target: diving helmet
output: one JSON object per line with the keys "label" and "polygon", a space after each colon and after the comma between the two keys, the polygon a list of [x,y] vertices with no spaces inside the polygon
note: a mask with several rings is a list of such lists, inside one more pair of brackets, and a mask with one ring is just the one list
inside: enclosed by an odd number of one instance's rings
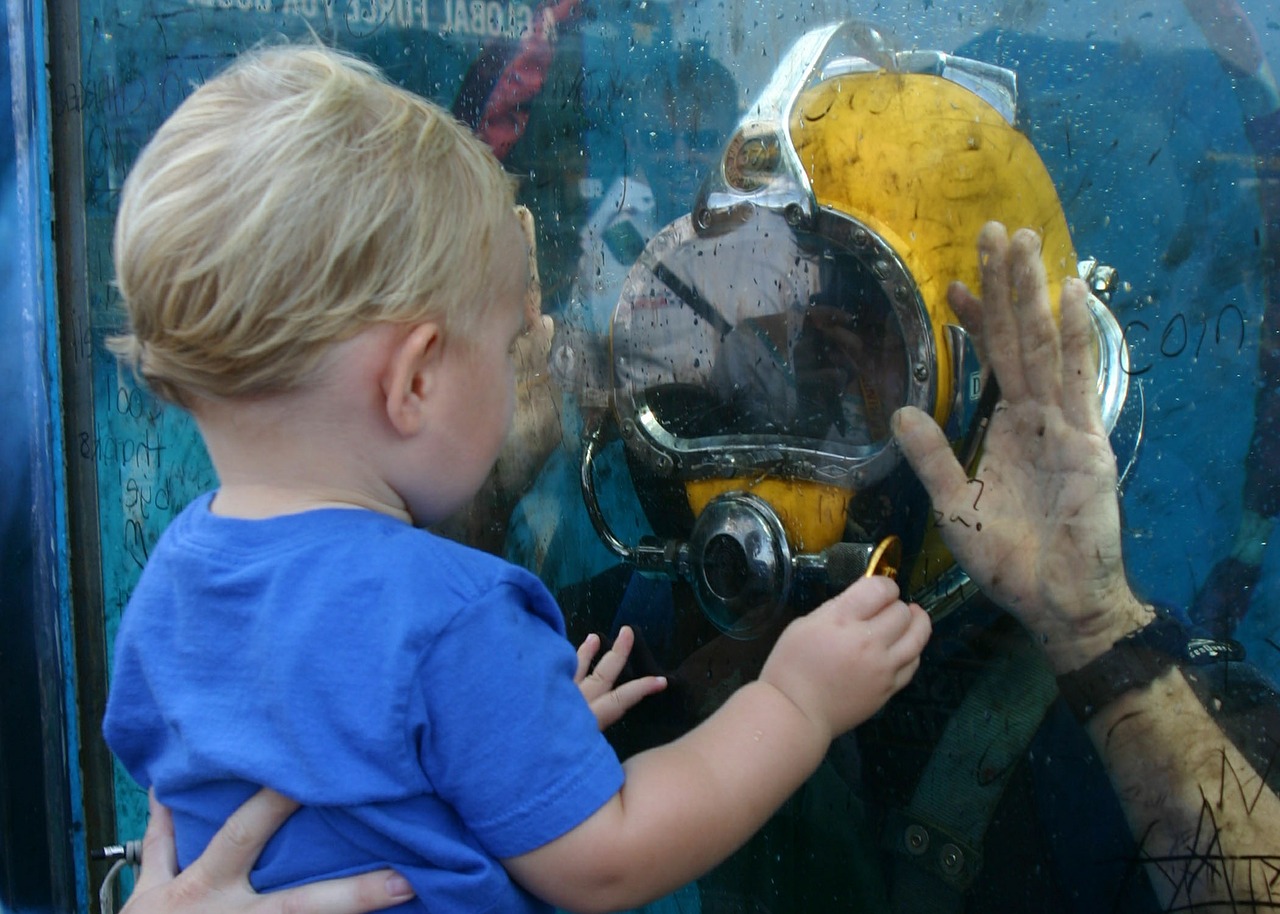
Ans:
{"label": "diving helmet", "polygon": [[[814,580],[825,584],[818,598],[865,573],[891,573],[935,618],[959,605],[975,591],[929,526],[929,511],[904,509],[904,467],[888,424],[893,411],[909,403],[933,415],[966,459],[974,462],[995,396],[984,388],[972,348],[945,298],[952,279],[980,286],[974,240],[988,219],[1038,230],[1055,309],[1063,276],[1078,273],[1089,282],[1105,424],[1116,429],[1127,403],[1137,402],[1137,418],[1125,421],[1131,454],[1140,436],[1141,395],[1131,398],[1123,334],[1106,304],[1115,273],[1093,261],[1078,262],[1054,185],[1031,143],[1015,127],[1016,80],[1012,71],[938,52],[895,52],[866,24],[848,21],[811,32],[798,40],[732,135],[689,212],[651,238],[626,277],[610,324],[608,409],[587,429],[581,480],[585,503],[603,542],[646,574],[687,580],[710,621],[731,637],[750,638],[769,628]],[[688,529],[668,529],[633,546],[620,542],[599,509],[592,466],[607,420],[616,423],[638,491],[674,492]]]}

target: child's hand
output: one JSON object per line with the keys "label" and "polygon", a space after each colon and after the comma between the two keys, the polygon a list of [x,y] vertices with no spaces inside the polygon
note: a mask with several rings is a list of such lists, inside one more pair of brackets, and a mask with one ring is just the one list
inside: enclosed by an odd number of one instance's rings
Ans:
{"label": "child's hand", "polygon": [[895,581],[878,576],[860,580],[812,612],[793,621],[779,638],[759,678],[776,687],[832,739],[867,719],[912,678],[932,628],[928,616],[918,605],[901,602]]}
{"label": "child's hand", "polygon": [[634,633],[630,627],[623,626],[612,646],[592,669],[592,662],[598,653],[601,643],[599,635],[589,634],[578,650],[578,667],[575,680],[596,717],[601,731],[621,719],[627,711],[646,697],[663,690],[667,684],[666,677],[648,676],[630,680],[614,689],[614,684],[628,658],[634,642]]}

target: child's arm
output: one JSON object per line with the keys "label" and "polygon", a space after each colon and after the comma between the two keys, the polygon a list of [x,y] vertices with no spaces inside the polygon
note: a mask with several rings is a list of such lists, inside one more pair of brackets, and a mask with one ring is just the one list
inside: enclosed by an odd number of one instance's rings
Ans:
{"label": "child's arm", "polygon": [[576,829],[532,852],[503,862],[518,882],[550,903],[577,911],[610,910],[635,906],[674,889],[703,874],[739,847],[817,767],[833,738],[865,720],[912,678],[931,627],[923,609],[899,601],[897,586],[885,577],[863,580],[785,629],[757,681],[740,689],[710,719],[675,742],[640,754],[625,762],[626,783],[615,797]]}
{"label": "child's arm", "polygon": [[575,680],[587,701],[602,731],[619,720],[633,707],[646,697],[665,689],[668,679],[658,676],[647,676],[629,680],[615,688],[614,684],[626,663],[634,643],[634,631],[628,626],[623,626],[610,649],[592,666],[601,645],[599,635],[589,634],[577,650],[578,664]]}

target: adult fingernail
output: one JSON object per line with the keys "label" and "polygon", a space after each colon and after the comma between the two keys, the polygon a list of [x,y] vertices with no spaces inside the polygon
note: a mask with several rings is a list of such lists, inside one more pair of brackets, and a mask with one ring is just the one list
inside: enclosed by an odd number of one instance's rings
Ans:
{"label": "adult fingernail", "polygon": [[408,880],[398,874],[393,874],[387,878],[385,886],[389,898],[406,898],[411,897],[415,894],[413,889]]}

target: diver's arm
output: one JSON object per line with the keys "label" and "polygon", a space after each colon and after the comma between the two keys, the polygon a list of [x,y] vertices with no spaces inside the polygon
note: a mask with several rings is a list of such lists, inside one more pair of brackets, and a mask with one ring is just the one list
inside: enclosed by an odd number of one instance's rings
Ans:
{"label": "diver's arm", "polygon": [[[1100,417],[1085,290],[1077,280],[1063,283],[1061,335],[1051,313],[1038,239],[1029,231],[1007,237],[1001,225],[985,226],[979,240],[983,287],[981,301],[961,286],[951,289],[951,304],[974,337],[984,361],[998,380],[1002,397],[991,419],[978,472],[969,480],[933,419],[909,407],[895,415],[894,428],[904,453],[931,495],[940,532],[955,557],[986,594],[1018,618],[1039,642],[1059,679],[1111,652],[1116,642],[1151,624],[1156,614],[1133,594],[1123,568],[1115,462]],[[1253,765],[1220,719],[1219,701],[1194,691],[1191,678],[1208,676],[1207,669],[1173,663],[1146,684],[1104,696],[1085,726],[1104,761],[1140,847],[1154,887],[1167,905],[1276,899],[1274,878],[1280,852],[1280,800],[1260,774],[1268,764]],[[1257,713],[1252,743],[1274,746],[1280,732],[1260,733],[1267,715]]]}
{"label": "diver's arm", "polygon": [[1241,904],[1251,911],[1251,902],[1280,902],[1276,876],[1280,861],[1280,799],[1219,726],[1188,682],[1188,670],[1173,668],[1145,689],[1130,691],[1099,711],[1085,727],[1102,757],[1139,846],[1138,853],[1164,909],[1180,910],[1213,902]]}

